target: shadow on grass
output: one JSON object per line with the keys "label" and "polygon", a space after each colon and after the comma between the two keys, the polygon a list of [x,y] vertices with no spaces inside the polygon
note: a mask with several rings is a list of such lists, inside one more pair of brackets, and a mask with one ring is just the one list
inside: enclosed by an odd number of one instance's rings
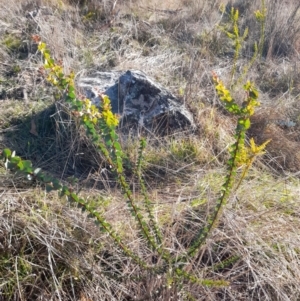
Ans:
{"label": "shadow on grass", "polygon": [[66,107],[59,103],[55,103],[30,116],[15,118],[10,122],[10,127],[2,131],[1,143],[3,148],[6,147],[16,152],[16,154],[24,159],[32,161],[34,167],[38,167],[60,179],[65,179],[70,176],[78,178],[80,180],[86,179],[90,173],[97,172],[103,163],[103,160],[85,134],[76,122],[68,112]]}

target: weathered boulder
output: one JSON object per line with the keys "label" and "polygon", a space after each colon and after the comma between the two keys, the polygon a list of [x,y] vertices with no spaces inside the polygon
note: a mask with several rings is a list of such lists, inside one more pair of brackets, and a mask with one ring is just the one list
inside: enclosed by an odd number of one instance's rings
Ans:
{"label": "weathered boulder", "polygon": [[77,82],[77,86],[86,97],[90,99],[97,105],[100,103],[99,92],[108,95],[111,101],[112,111],[121,116],[120,124],[120,128],[125,131],[134,128],[143,128],[149,131],[161,134],[166,134],[179,129],[193,129],[195,126],[191,112],[173,95],[166,89],[142,72],[134,70],[124,72],[120,71],[102,72],[95,72],[91,73],[86,77],[80,77]]}

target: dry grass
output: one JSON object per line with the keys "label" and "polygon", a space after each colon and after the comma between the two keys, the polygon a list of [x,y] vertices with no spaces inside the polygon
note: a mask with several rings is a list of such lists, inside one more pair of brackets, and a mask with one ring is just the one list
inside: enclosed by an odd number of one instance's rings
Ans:
{"label": "dry grass", "polygon": [[[14,298],[18,300],[86,300],[145,300],[169,300],[172,296],[177,300],[185,300],[190,295],[199,300],[295,300],[299,298],[298,286],[299,248],[299,238],[298,234],[300,209],[297,199],[299,190],[295,190],[296,181],[289,184],[287,180],[277,180],[266,174],[262,180],[260,171],[253,171],[252,176],[233,199],[235,200],[225,212],[220,225],[196,259],[190,263],[190,267],[199,278],[224,279],[230,281],[230,288],[208,288],[184,284],[184,290],[178,291],[174,288],[166,289],[164,280],[140,270],[120,253],[80,210],[71,207],[62,200],[58,200],[55,195],[45,195],[41,189],[8,191],[7,189],[2,192],[1,214],[1,291],[5,301]],[[168,193],[166,187],[150,195],[156,203],[157,218],[164,227],[167,239],[166,244],[176,252],[184,249],[194,231],[203,223],[207,206],[211,206],[216,192],[210,189],[216,185],[216,170],[196,173],[198,178],[189,188],[173,189]],[[136,234],[134,223],[130,222],[120,195],[111,191],[111,198],[90,192],[83,192],[92,200],[97,200],[109,219],[136,253],[148,260],[154,255],[145,247],[144,243]],[[249,185],[254,193],[249,197]]]}
{"label": "dry grass", "polygon": [[[175,255],[186,249],[196,231],[203,225],[218,196],[225,172],[225,163],[228,158],[227,147],[232,143],[235,121],[223,112],[212,85],[211,74],[212,69],[227,83],[232,66],[232,46],[226,37],[217,30],[216,25],[227,23],[228,18],[219,11],[220,2],[185,0],[163,1],[82,1],[26,0],[9,2],[0,0],[0,146],[15,149],[18,154],[66,182],[71,174],[80,180],[74,189],[82,189],[81,195],[99,204],[99,208],[133,250],[147,261],[158,260],[138,234],[137,226],[129,214],[124,200],[107,165],[75,121],[63,103],[53,101],[53,89],[48,86],[38,70],[42,63],[30,35],[37,34],[46,42],[56,59],[62,59],[66,71],[73,69],[79,75],[91,68],[103,71],[111,69],[141,69],[181,97],[193,113],[199,129],[194,134],[176,133],[164,138],[148,136],[143,169],[151,200],[155,205],[155,213],[165,237],[165,244]],[[300,35],[299,16],[299,5],[297,1],[280,2],[266,1],[268,14],[263,54],[247,75],[260,89],[262,107],[252,121],[253,126],[249,134],[261,142],[272,137],[267,155],[252,170],[240,188],[232,195],[219,225],[195,259],[190,261],[187,268],[200,278],[223,279],[230,282],[230,287],[214,288],[183,283],[181,290],[174,285],[168,288],[166,278],[143,271],[121,253],[84,213],[61,200],[54,194],[45,194],[44,188],[35,183],[29,184],[18,175],[11,176],[1,167],[0,174],[0,300],[70,300],[74,301],[115,300],[300,300],[299,244],[300,208],[298,200],[299,192],[299,97],[300,89],[298,64]],[[259,9],[260,1],[230,1],[240,10],[242,26],[249,26],[250,34],[239,61],[237,75],[251,54],[253,41],[259,39],[259,26],[254,22],[253,11]],[[128,165],[134,163],[138,155],[138,141],[133,137],[122,138],[122,144],[128,157],[127,171],[136,199],[140,198],[139,186]],[[234,95],[243,101],[243,94],[238,90]]]}
{"label": "dry grass", "polygon": [[[298,2],[293,0],[281,1],[277,2],[269,1],[265,1],[265,5],[267,13],[265,32],[265,40],[263,50],[263,56],[267,58],[268,60],[280,57],[299,55],[299,38],[300,33],[299,29],[300,15],[300,6]],[[255,22],[255,18],[253,12],[261,8],[261,1],[257,0],[253,1],[248,0],[242,1],[229,1],[228,9],[232,5],[239,10],[243,21],[243,25],[251,28],[252,32],[250,40],[253,44],[253,38],[258,42],[260,35],[260,27]]]}

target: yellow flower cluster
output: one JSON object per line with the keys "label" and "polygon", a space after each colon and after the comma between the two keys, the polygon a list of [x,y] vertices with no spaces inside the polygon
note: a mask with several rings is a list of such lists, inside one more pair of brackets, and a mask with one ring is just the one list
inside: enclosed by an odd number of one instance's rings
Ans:
{"label": "yellow flower cluster", "polygon": [[81,110],[78,115],[82,117],[83,122],[90,121],[94,124],[96,124],[97,123],[99,118],[102,116],[97,107],[88,99],[85,99],[81,102],[83,102],[83,106]]}
{"label": "yellow flower cluster", "polygon": [[252,137],[249,142],[250,146],[250,147],[243,146],[240,148],[237,160],[237,164],[240,165],[242,165],[251,166],[257,156],[260,156],[264,154],[265,153],[265,149],[267,145],[271,140],[267,140],[267,141],[260,145],[256,145],[254,140]]}
{"label": "yellow flower cluster", "polygon": [[[66,76],[63,69],[62,65],[55,63],[50,54],[48,48],[47,50],[46,44],[36,39],[36,41],[39,41],[38,48],[42,54],[44,58],[44,68],[49,70],[47,81],[65,92],[72,101],[76,101],[75,89],[74,76],[74,72]],[[80,110],[77,109],[72,113],[77,116],[80,116],[83,122],[91,122],[96,126],[98,119],[102,118],[108,127],[117,126],[119,122],[117,115],[113,114],[111,110],[110,98],[106,95],[98,95],[102,98],[101,111],[100,113],[99,110],[89,99],[82,99],[82,106],[80,106]]]}
{"label": "yellow flower cluster", "polygon": [[226,88],[222,81],[220,80],[216,77],[215,80],[216,84],[215,88],[221,101],[231,102],[232,100],[231,94],[229,90],[227,89]]}
{"label": "yellow flower cluster", "polygon": [[106,95],[101,95],[102,99],[102,106],[101,104],[102,110],[102,117],[108,127],[115,126],[117,126],[119,122],[117,115],[115,114],[111,111],[111,106],[109,97]]}

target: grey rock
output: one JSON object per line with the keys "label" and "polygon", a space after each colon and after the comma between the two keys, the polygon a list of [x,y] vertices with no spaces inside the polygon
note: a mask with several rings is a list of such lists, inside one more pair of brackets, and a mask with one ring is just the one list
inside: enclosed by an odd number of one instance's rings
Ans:
{"label": "grey rock", "polygon": [[166,89],[142,72],[134,70],[124,72],[120,71],[102,72],[95,72],[91,73],[86,77],[80,77],[77,81],[77,85],[81,92],[95,104],[99,106],[101,100],[98,95],[100,93],[108,95],[111,101],[112,111],[120,115],[120,128],[125,131],[136,128],[143,128],[149,131],[161,134],[166,134],[175,130],[186,129],[194,129],[195,126],[192,114],[179,100]]}

